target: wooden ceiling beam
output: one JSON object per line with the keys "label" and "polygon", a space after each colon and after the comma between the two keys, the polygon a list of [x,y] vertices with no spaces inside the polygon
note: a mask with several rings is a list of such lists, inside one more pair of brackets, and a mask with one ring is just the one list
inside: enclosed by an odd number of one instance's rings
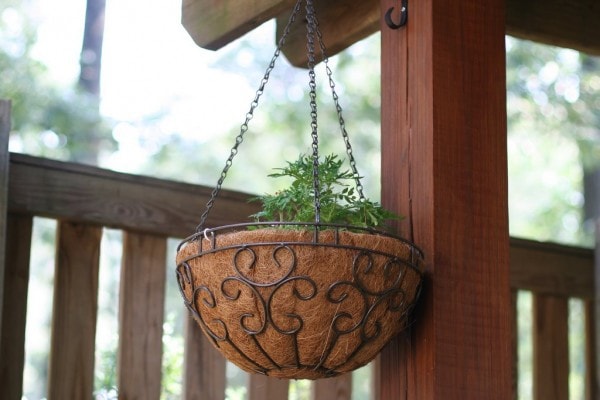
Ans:
{"label": "wooden ceiling beam", "polygon": [[295,0],[182,0],[182,24],[193,39],[200,47],[213,50],[217,50],[267,21],[283,13],[292,8]]}
{"label": "wooden ceiling beam", "polygon": [[600,55],[600,3],[596,0],[572,0],[568,1],[562,0],[506,0],[506,30],[507,34],[524,39],[551,45],[574,49],[592,55]]}
{"label": "wooden ceiling beam", "polygon": [[[327,2],[321,1],[315,1],[315,11],[326,48],[328,57],[334,55],[373,33],[379,30],[380,9],[378,0],[365,0],[357,2],[345,0],[328,0]],[[295,66],[306,67],[307,62],[306,35],[306,23],[295,23],[291,28],[283,52],[287,59]],[[277,18],[277,38],[281,37],[288,18],[286,14]],[[298,21],[305,21],[305,9]]]}
{"label": "wooden ceiling beam", "polygon": [[[596,0],[506,0],[506,33],[513,36],[542,43],[575,49],[593,55],[600,55],[600,5]],[[271,18],[277,18],[277,38],[281,34],[295,0],[183,0],[182,23],[196,43],[203,48],[215,50],[236,39]],[[315,2],[316,10],[329,56],[336,54],[358,41],[379,30],[379,21],[381,14],[378,0],[329,0]],[[292,28],[284,53],[291,63],[298,66],[306,66],[305,28],[303,23],[296,23]]]}

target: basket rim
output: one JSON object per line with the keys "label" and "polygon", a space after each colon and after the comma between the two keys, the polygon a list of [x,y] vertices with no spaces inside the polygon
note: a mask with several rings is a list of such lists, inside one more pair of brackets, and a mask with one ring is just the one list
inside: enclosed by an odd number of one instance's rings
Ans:
{"label": "basket rim", "polygon": [[[269,228],[294,227],[305,227],[304,231],[313,231],[313,236],[312,241],[266,241],[247,243],[253,246],[270,246],[274,245],[281,246],[296,245],[305,246],[336,247],[355,250],[366,250],[370,252],[379,253],[383,255],[393,256],[387,253],[367,248],[356,246],[340,244],[339,239],[340,232],[355,234],[363,234],[388,237],[399,241],[409,247],[411,255],[411,261],[423,260],[425,259],[423,251],[411,241],[397,235],[384,231],[372,228],[341,224],[327,223],[293,222],[287,222],[272,221],[268,222],[259,222],[231,224],[200,230],[184,239],[177,247],[178,253],[186,244],[197,241],[202,245],[202,238],[206,239],[211,241],[212,245],[210,249],[204,250],[200,246],[200,251],[194,255],[194,257],[219,251],[243,247],[247,244],[231,245],[216,248],[215,243],[217,234],[225,234],[237,232],[246,229],[250,233],[254,231],[247,228],[258,228],[256,231]],[[330,230],[334,231],[334,241],[320,242],[320,233]],[[415,268],[418,272],[422,274],[421,268]],[[281,230],[284,232],[293,232],[291,231]],[[190,260],[181,260],[184,262]]]}

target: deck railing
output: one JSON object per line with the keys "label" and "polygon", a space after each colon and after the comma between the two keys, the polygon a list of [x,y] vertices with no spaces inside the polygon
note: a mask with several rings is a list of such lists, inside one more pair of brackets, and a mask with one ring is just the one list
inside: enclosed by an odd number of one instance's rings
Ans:
{"label": "deck railing", "polygon": [[[41,302],[53,302],[51,346],[49,360],[48,399],[84,399],[92,397],[98,296],[100,245],[103,226],[123,230],[123,250],[119,302],[118,386],[119,398],[160,399],[161,370],[165,288],[165,263],[168,238],[181,238],[193,231],[210,192],[210,188],[108,171],[97,168],[9,153],[5,150],[8,136],[8,104],[0,101],[0,216],[0,335],[0,398],[8,400],[20,400],[22,395],[27,298],[37,294],[28,292],[33,217],[41,216],[57,220],[54,290],[54,299],[35,299]],[[569,360],[568,353],[568,299],[580,298],[585,300],[586,354],[586,399],[594,399],[596,394],[595,374],[593,254],[591,250],[511,239],[511,284],[515,299],[513,311],[516,326],[516,293],[520,290],[533,292],[534,394],[536,400],[568,399]],[[225,362],[202,336],[196,325],[186,326],[182,398],[190,399],[223,399],[225,395]],[[247,202],[247,195],[223,190],[208,222],[212,226],[237,222],[256,211],[255,206]],[[249,400],[288,398],[288,381],[251,376],[248,386]],[[352,375],[314,382],[312,388],[312,399],[351,399]],[[371,396],[376,399],[378,391],[375,387]],[[515,368],[515,398],[517,372]]]}

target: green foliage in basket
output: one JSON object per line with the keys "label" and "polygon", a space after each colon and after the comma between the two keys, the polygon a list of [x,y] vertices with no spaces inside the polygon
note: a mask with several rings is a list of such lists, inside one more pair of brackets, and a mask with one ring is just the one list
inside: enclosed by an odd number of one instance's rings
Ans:
{"label": "green foliage in basket", "polygon": [[[343,160],[332,154],[320,159],[318,164],[320,212],[320,222],[352,225],[361,227],[386,228],[386,221],[400,218],[399,216],[383,208],[379,203],[360,198],[354,186],[355,180],[352,172],[348,169],[342,170]],[[283,168],[276,168],[276,172],[268,176],[275,178],[287,177],[292,179],[290,186],[273,194],[265,194],[250,200],[262,202],[262,211],[250,216],[257,221],[305,222],[311,223],[315,221],[315,211],[313,169],[313,158],[309,155],[300,155],[296,161],[290,162]]]}

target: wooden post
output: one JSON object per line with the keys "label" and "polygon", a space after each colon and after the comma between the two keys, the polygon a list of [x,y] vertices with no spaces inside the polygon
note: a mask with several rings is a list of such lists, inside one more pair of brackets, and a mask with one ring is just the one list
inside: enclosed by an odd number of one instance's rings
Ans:
{"label": "wooden post", "polygon": [[[441,400],[464,399],[510,399],[512,390],[511,301],[509,288],[507,190],[505,63],[504,39],[504,0],[493,0],[488,2],[437,0],[409,1],[407,26],[393,31],[382,21],[382,203],[407,217],[398,225],[401,232],[416,242],[425,252],[426,281],[411,333],[405,338],[400,336],[383,351],[380,377],[381,399]],[[399,1],[380,0],[382,16],[391,7],[399,8]]]}

